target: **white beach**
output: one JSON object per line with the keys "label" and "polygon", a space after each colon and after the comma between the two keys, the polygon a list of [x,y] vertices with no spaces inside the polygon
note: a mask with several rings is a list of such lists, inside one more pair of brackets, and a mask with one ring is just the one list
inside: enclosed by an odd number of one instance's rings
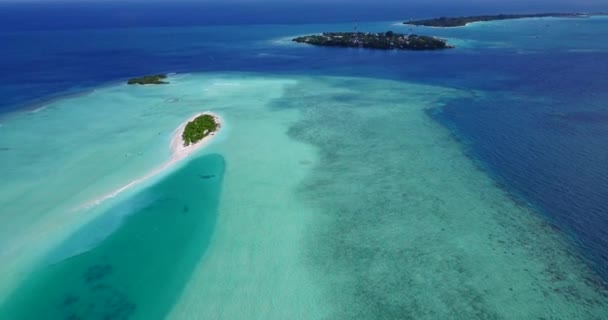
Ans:
{"label": "white beach", "polygon": [[[169,160],[140,178],[134,180],[110,193],[85,204],[77,209],[80,209],[97,205],[109,199],[113,198],[132,187],[148,180],[164,172],[194,153],[210,143],[222,126],[222,121],[219,116],[210,112],[203,112],[194,115],[180,125],[173,133],[170,144],[171,156]],[[218,129],[201,140],[195,143],[185,146],[182,136],[185,128],[187,124],[202,115],[212,115],[218,125]]]}

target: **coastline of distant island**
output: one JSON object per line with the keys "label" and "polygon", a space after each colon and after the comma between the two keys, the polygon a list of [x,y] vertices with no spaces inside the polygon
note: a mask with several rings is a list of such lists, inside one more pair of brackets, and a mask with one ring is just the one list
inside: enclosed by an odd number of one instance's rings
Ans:
{"label": "coastline of distant island", "polygon": [[529,18],[546,18],[550,17],[561,18],[585,18],[590,16],[590,14],[576,13],[540,13],[536,14],[509,14],[487,15],[472,16],[450,17],[443,17],[431,19],[415,20],[410,20],[402,23],[409,25],[435,27],[442,27],[444,28],[465,26],[471,23],[505,20],[509,20]]}
{"label": "coastline of distant island", "polygon": [[168,84],[169,82],[163,80],[167,78],[167,74],[157,74],[155,75],[149,75],[141,77],[132,78],[127,81],[128,86],[129,85],[145,85],[152,84],[156,85],[163,84]]}
{"label": "coastline of distant island", "polygon": [[437,50],[453,48],[454,46],[448,44],[446,40],[430,36],[408,35],[401,34],[390,31],[382,33],[344,32],[326,32],[321,34],[302,36],[291,39],[295,42],[319,46],[334,47],[341,47],[362,48],[388,50]]}

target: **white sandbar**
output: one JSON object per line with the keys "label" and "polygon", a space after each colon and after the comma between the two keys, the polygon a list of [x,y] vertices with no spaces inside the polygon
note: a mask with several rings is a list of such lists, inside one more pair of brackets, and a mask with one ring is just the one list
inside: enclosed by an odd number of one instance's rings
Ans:
{"label": "white sandbar", "polygon": [[[170,143],[171,157],[169,160],[140,178],[134,180],[110,193],[105,195],[90,202],[79,208],[95,206],[109,199],[113,198],[132,187],[150,179],[167,170],[210,143],[211,141],[222,126],[222,121],[219,116],[210,112],[203,112],[192,116],[178,127],[174,132]],[[185,146],[182,136],[185,128],[187,124],[202,115],[212,115],[218,125],[218,129],[214,132],[211,133],[198,142]]]}

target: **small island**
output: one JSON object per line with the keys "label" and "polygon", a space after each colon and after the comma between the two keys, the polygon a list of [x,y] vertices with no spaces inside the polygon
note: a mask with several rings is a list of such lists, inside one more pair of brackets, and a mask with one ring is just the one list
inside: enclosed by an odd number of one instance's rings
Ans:
{"label": "small island", "polygon": [[151,75],[129,79],[126,84],[133,85],[145,85],[152,84],[156,85],[163,84],[167,84],[170,82],[162,81],[167,78],[167,74],[159,74],[155,75]]}
{"label": "small island", "polygon": [[383,33],[344,32],[328,32],[316,35],[301,36],[293,39],[294,42],[303,43],[319,46],[364,48],[388,50],[394,49],[399,50],[438,50],[452,48],[454,47],[448,44],[445,40],[429,36],[407,35],[387,31]]}
{"label": "small island", "polygon": [[193,154],[210,143],[222,126],[222,119],[217,115],[209,112],[205,112],[194,115],[179,126],[173,133],[170,144],[171,155],[170,159],[158,167],[141,177],[131,181],[123,186],[115,190],[84,205],[86,207],[98,204],[108,199],[112,198],[130,188],[154,177]]}
{"label": "small island", "polygon": [[581,18],[588,17],[588,14],[574,13],[540,13],[538,14],[509,14],[489,15],[454,17],[442,17],[433,19],[419,20],[412,20],[404,22],[404,24],[420,26],[439,27],[458,27],[465,26],[470,23],[479,22],[506,20],[529,18],[544,18],[548,17],[569,18]]}
{"label": "small island", "polygon": [[210,114],[202,114],[187,123],[183,131],[182,136],[184,146],[188,146],[191,144],[195,144],[200,141],[206,137],[215,133],[220,127],[220,123],[216,117]]}

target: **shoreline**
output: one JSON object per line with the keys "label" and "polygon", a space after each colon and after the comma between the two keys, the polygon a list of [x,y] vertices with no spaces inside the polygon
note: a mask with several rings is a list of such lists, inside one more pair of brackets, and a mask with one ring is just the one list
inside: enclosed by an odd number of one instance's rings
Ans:
{"label": "shoreline", "polygon": [[[203,112],[194,115],[180,125],[174,132],[171,140],[170,147],[172,153],[172,157],[169,162],[176,162],[190,155],[206,145],[215,137],[217,132],[221,129],[223,123],[218,115],[210,112]],[[218,128],[215,132],[209,133],[209,135],[205,137],[201,140],[188,146],[184,146],[182,135],[187,124],[202,115],[211,115],[218,124]]]}
{"label": "shoreline", "polygon": [[[170,142],[171,158],[156,168],[141,177],[131,181],[123,186],[105,195],[76,208],[76,210],[93,207],[100,204],[105,201],[113,198],[125,191],[154,177],[169,169],[200,149],[207,145],[211,142],[223,125],[222,119],[218,115],[208,111],[205,111],[192,116],[181,124],[178,128],[174,130]],[[188,146],[184,146],[182,135],[187,124],[202,115],[211,115],[218,124],[218,129],[201,140]]]}
{"label": "shoreline", "polygon": [[[576,19],[574,18],[586,19],[596,17],[606,16],[602,13],[590,14],[580,14],[574,14],[571,16],[560,16],[556,15],[540,16],[516,17],[516,18],[499,19],[483,20],[466,22],[464,25],[440,26],[408,23],[408,21],[397,23],[405,26],[418,27],[423,27],[435,29],[450,29],[463,28],[467,27],[481,23],[488,23],[504,21],[531,20],[538,19],[538,20],[551,19]],[[431,20],[436,20],[434,19],[428,19]]]}

